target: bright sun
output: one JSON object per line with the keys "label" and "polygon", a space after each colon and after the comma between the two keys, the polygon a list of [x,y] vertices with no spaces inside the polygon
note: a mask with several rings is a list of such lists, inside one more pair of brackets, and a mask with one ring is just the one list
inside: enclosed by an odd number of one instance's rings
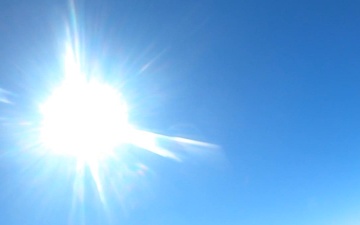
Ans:
{"label": "bright sun", "polygon": [[92,74],[88,75],[83,72],[78,55],[78,51],[75,51],[71,44],[68,44],[64,58],[64,66],[63,79],[59,86],[52,91],[49,96],[40,106],[40,112],[42,116],[42,120],[40,126],[40,143],[47,150],[55,154],[74,157],[78,160],[94,166],[101,158],[113,155],[115,149],[122,144],[130,144],[158,155],[179,161],[181,160],[176,154],[158,144],[160,140],[177,143],[205,147],[214,147],[210,144],[187,139],[156,134],[151,132],[135,129],[128,121],[128,111],[126,103],[118,89],[96,78],[102,76]]}
{"label": "bright sun", "polygon": [[[181,162],[183,157],[187,157],[191,154],[201,155],[205,153],[202,149],[218,149],[216,145],[175,136],[167,136],[136,128],[129,123],[128,116],[129,111],[125,100],[117,87],[113,86],[101,79],[102,74],[96,74],[86,64],[86,57],[82,51],[78,35],[74,2],[71,1],[72,17],[73,25],[68,27],[69,38],[66,44],[65,53],[63,57],[64,64],[60,83],[50,92],[48,97],[39,105],[39,111],[42,120],[38,124],[35,143],[40,145],[41,153],[45,150],[50,156],[59,155],[74,158],[76,162],[73,185],[74,191],[74,197],[81,205],[84,201],[84,194],[86,174],[85,169],[89,171],[95,183],[101,202],[106,206],[106,192],[115,188],[116,193],[110,197],[117,196],[123,197],[116,187],[117,182],[127,181],[123,177],[143,174],[146,169],[141,163],[133,162],[132,157],[122,157],[132,152],[126,151],[120,151],[124,144],[132,146],[125,149],[139,148],[156,155]],[[140,165],[141,170],[133,171],[133,164]],[[129,185],[125,183],[123,190],[128,189]],[[114,175],[119,177],[114,183]],[[116,159],[116,163],[113,164],[111,159]],[[111,184],[109,190],[105,184]],[[118,159],[125,163],[118,163]]]}
{"label": "bright sun", "polygon": [[115,89],[109,85],[98,80],[92,79],[83,74],[75,54],[69,46],[65,56],[65,75],[62,84],[54,90],[47,100],[39,108],[43,118],[40,131],[40,136],[42,144],[48,149],[57,154],[73,156],[83,160],[97,159],[110,154],[113,149],[120,144],[126,142],[131,129],[127,119],[127,106],[120,93]]}

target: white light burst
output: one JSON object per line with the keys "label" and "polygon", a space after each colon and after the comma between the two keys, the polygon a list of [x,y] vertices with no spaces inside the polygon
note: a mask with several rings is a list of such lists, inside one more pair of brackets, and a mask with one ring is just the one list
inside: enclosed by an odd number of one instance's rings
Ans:
{"label": "white light burst", "polygon": [[[43,149],[55,156],[59,155],[74,158],[76,162],[76,170],[74,186],[74,196],[79,199],[83,199],[84,179],[84,172],[86,168],[90,172],[102,203],[106,206],[106,189],[103,185],[107,182],[106,177],[113,177],[110,170],[101,170],[108,167],[107,163],[113,159],[121,159],[122,145],[132,145],[163,157],[169,158],[181,162],[180,156],[158,143],[176,143],[185,150],[187,146],[202,148],[218,148],[215,145],[183,138],[157,134],[147,131],[136,129],[128,122],[128,109],[125,100],[118,89],[98,78],[84,73],[78,57],[79,53],[68,42],[64,56],[64,69],[63,79],[43,103],[38,107],[42,118],[40,123],[39,142]],[[139,168],[147,168],[142,164]],[[118,174],[123,171],[113,171]]]}
{"label": "white light burst", "polygon": [[[180,155],[165,147],[160,143],[167,143],[167,146],[175,146],[187,153],[196,149],[196,155],[202,154],[202,149],[218,149],[216,145],[206,143],[183,138],[156,134],[148,131],[137,129],[129,123],[128,116],[129,111],[124,97],[118,88],[107,83],[101,78],[102,74],[85,73],[90,69],[80,57],[84,52],[80,51],[80,46],[77,29],[77,23],[74,4],[71,0],[72,26],[69,26],[69,38],[66,44],[63,58],[64,64],[62,79],[58,85],[51,91],[49,96],[39,106],[39,111],[41,115],[41,120],[39,124],[39,135],[34,142],[40,143],[41,149],[46,151],[48,156],[55,157],[59,155],[75,159],[76,165],[73,183],[74,201],[82,204],[84,199],[85,174],[89,171],[96,186],[97,192],[103,205],[106,206],[106,192],[111,190],[114,195],[125,195],[122,190],[126,189],[126,185],[122,185],[127,175],[132,174],[127,168],[127,163],[136,164],[139,169],[136,173],[142,176],[148,168],[140,162],[121,162],[124,150],[126,146],[134,146],[163,157],[182,162]],[[116,165],[112,164],[116,160]],[[123,200],[123,196],[118,197]]]}
{"label": "white light burst", "polygon": [[[54,89],[45,102],[40,105],[40,112],[42,116],[42,121],[40,127],[40,143],[47,150],[54,154],[74,157],[82,163],[91,166],[91,164],[114,154],[116,149],[123,144],[131,144],[161,156],[180,161],[179,157],[170,151],[158,145],[157,141],[166,139],[170,141],[179,142],[178,137],[170,137],[136,129],[128,122],[128,111],[126,103],[119,90],[100,80],[83,73],[76,53],[69,43],[66,49],[64,60],[64,78],[60,85]],[[199,145],[208,144],[200,142],[192,142]]]}
{"label": "white light burst", "polygon": [[46,101],[40,107],[40,111],[43,117],[40,133],[40,139],[45,148],[49,149],[57,154],[74,156],[81,160],[93,160],[111,153],[113,149],[123,143],[128,141],[131,128],[127,120],[127,105],[119,92],[109,85],[98,80],[88,77],[82,73],[80,65],[71,47],[68,46],[65,56],[65,70],[64,79],[60,86],[56,88]]}

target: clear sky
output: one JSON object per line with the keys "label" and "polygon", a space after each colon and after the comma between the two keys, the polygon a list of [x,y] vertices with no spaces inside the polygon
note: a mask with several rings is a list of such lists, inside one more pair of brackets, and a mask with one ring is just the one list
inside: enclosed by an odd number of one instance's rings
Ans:
{"label": "clear sky", "polygon": [[[1,0],[0,5],[0,128],[1,154],[0,171],[0,224],[18,225],[97,224],[216,225],[220,224],[233,225],[360,225],[360,101],[360,29],[360,2],[347,0],[340,1],[302,0],[294,1],[248,0],[230,1],[203,0],[165,1],[101,0],[77,1],[76,6],[76,20],[67,1],[27,0]],[[190,155],[181,162],[156,155],[138,148],[130,148],[129,164],[108,171],[107,176],[113,185],[105,208],[98,196],[89,172],[84,171],[84,199],[81,203],[73,204],[74,162],[60,158],[35,156],[28,143],[35,133],[28,125],[39,119],[36,105],[46,97],[50,88],[58,82],[66,27],[73,22],[77,24],[81,43],[86,51],[87,61],[100,66],[105,80],[121,87],[131,109],[130,118],[133,123],[146,130],[167,135],[177,135],[221,146],[221,154],[211,154],[212,149],[205,149],[204,156]]]}

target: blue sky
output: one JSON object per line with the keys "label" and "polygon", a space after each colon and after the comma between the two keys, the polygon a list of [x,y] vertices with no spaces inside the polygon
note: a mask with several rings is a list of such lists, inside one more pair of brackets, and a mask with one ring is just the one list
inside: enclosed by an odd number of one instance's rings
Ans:
{"label": "blue sky", "polygon": [[[127,194],[125,200],[111,198],[108,211],[103,209],[93,189],[94,184],[89,179],[83,208],[70,215],[71,197],[71,162],[64,162],[60,159],[38,160],[25,149],[24,142],[32,134],[13,124],[37,119],[35,104],[44,98],[49,87],[58,80],[56,73],[59,69],[59,51],[63,43],[65,26],[71,19],[67,1],[19,1],[0,1],[0,87],[10,93],[0,92],[0,99],[7,97],[13,104],[1,103],[1,148],[2,154],[0,168],[0,224],[80,224],[81,220],[88,224],[184,224],[309,225],[354,225],[360,223],[360,181],[358,173],[360,168],[359,75],[359,5],[356,1],[282,1],[128,1],[78,1],[76,5],[79,30],[89,61],[95,62],[100,58],[104,75],[110,83],[124,83],[123,91],[131,108],[131,120],[138,126],[151,131],[169,135],[181,135],[221,146],[223,155],[188,158],[181,163],[134,149],[132,159],[144,164],[148,169],[143,178],[128,178],[126,185],[119,182],[119,190]],[[120,185],[130,186],[130,191]]]}

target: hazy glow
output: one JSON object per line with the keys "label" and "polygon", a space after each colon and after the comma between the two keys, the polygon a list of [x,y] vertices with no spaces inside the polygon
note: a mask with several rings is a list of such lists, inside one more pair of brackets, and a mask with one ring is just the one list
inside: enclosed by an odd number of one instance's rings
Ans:
{"label": "hazy glow", "polygon": [[[128,110],[125,102],[118,90],[106,83],[87,75],[82,72],[78,57],[78,53],[69,44],[66,49],[66,53],[64,57],[64,79],[59,87],[55,88],[52,93],[48,98],[40,107],[40,111],[43,117],[40,129],[40,141],[44,147],[56,154],[72,156],[86,163],[88,166],[93,167],[98,164],[98,160],[113,154],[116,148],[125,143],[131,144],[158,155],[180,161],[182,160],[177,154],[161,146],[158,141],[169,141],[183,145],[191,145],[206,148],[216,148],[216,146],[206,143],[178,137],[171,137],[153,133],[146,131],[135,129],[128,122]],[[94,172],[95,168],[89,168]]]}
{"label": "hazy glow", "polygon": [[71,48],[68,48],[65,56],[65,79],[59,87],[54,90],[45,103],[42,104],[40,108],[43,118],[41,129],[41,141],[45,147],[57,154],[62,154],[74,156],[86,160],[90,160],[109,154],[118,145],[125,142],[129,133],[130,126],[127,121],[127,107],[120,93],[110,86],[97,80],[89,78],[81,72],[80,66]]}
{"label": "hazy glow", "polygon": [[[98,70],[96,74],[79,58],[82,53],[77,35],[75,10],[73,10],[73,37],[68,39],[63,59],[64,63],[62,74],[63,79],[57,87],[53,89],[49,96],[39,107],[42,118],[39,129],[40,133],[39,138],[34,142],[39,143],[52,156],[61,155],[76,158],[76,169],[74,174],[72,214],[83,206],[84,202],[86,185],[86,170],[90,173],[100,200],[105,210],[108,206],[107,197],[109,192],[123,202],[130,182],[134,177],[141,178],[148,169],[145,165],[129,156],[133,152],[124,149],[132,149],[131,145],[137,147],[160,156],[181,162],[185,156],[200,149],[218,148],[217,146],[184,138],[162,135],[134,128],[128,121],[128,107],[119,89],[100,79],[103,75]],[[136,168],[134,171],[128,168]],[[88,74],[83,71],[90,71]],[[146,70],[146,66],[141,70]],[[125,148],[125,144],[130,148]]]}

